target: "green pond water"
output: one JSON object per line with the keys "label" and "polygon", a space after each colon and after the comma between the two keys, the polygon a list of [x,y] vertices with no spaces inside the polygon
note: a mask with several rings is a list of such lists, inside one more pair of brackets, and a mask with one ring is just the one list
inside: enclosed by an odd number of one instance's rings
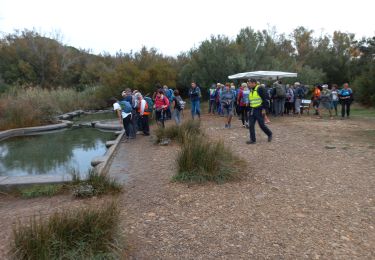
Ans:
{"label": "green pond water", "polygon": [[69,129],[36,135],[10,138],[0,141],[0,176],[21,176],[49,174],[56,175],[63,175],[71,173],[72,170],[77,171],[83,176],[87,173],[91,166],[91,161],[93,157],[105,155],[106,149],[105,142],[117,138],[113,132],[103,131],[94,128],[82,127],[83,128],[74,127]]}

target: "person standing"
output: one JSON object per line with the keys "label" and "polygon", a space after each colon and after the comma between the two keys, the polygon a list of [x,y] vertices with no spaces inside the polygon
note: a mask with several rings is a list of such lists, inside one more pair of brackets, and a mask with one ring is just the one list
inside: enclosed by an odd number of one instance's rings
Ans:
{"label": "person standing", "polygon": [[350,106],[353,100],[353,93],[351,88],[349,88],[349,84],[348,83],[344,83],[343,87],[344,88],[339,91],[339,96],[342,109],[341,110],[341,115],[343,120],[345,117],[345,112],[348,119],[350,115]]}
{"label": "person standing", "polygon": [[303,86],[298,82],[296,82],[294,83],[295,89],[295,111],[298,116],[302,115],[301,114],[301,109],[302,99],[304,99],[305,95],[305,91]]}
{"label": "person standing", "polygon": [[338,88],[337,84],[333,84],[332,87],[332,106],[334,107],[332,107],[335,111],[335,116],[339,115],[338,114],[337,107],[337,105],[339,101]]}
{"label": "person standing", "polygon": [[234,104],[236,100],[235,99],[235,94],[231,88],[230,84],[228,83],[225,84],[224,90],[221,96],[221,101],[222,109],[226,118],[225,124],[225,128],[231,128],[231,120],[233,116]]}
{"label": "person standing", "polygon": [[184,108],[184,102],[181,97],[178,90],[176,90],[178,89],[174,90],[174,98],[172,102],[173,102],[174,106],[173,116],[177,125],[181,125],[181,117],[182,111]]}
{"label": "person standing", "polygon": [[114,111],[116,111],[119,121],[125,131],[125,138],[128,139],[134,139],[133,132],[133,126],[131,121],[132,117],[132,107],[130,103],[128,101],[124,100],[118,101],[114,99],[113,107]]}
{"label": "person standing", "polygon": [[189,95],[191,103],[191,112],[193,121],[196,114],[200,120],[200,103],[201,93],[200,89],[197,85],[196,82],[192,82],[191,85],[191,87],[189,91]]}
{"label": "person standing", "polygon": [[271,142],[273,136],[271,130],[265,125],[264,118],[264,114],[266,113],[265,106],[267,105],[266,100],[265,94],[265,89],[260,87],[255,79],[249,79],[248,85],[251,90],[249,95],[250,107],[249,119],[250,127],[249,125],[250,136],[250,140],[245,143],[250,144],[256,144],[255,124],[257,120],[259,125],[262,130],[268,137],[268,142]]}
{"label": "person standing", "polygon": [[149,124],[149,116],[151,113],[151,108],[148,107],[148,104],[141,94],[141,93],[138,92],[136,95],[137,102],[138,104],[137,111],[139,115],[139,118],[141,126],[142,131],[145,136],[149,136],[150,135]]}
{"label": "person standing", "polygon": [[159,124],[164,128],[165,126],[164,122],[165,122],[166,115],[166,111],[169,105],[169,101],[167,97],[165,95],[164,97],[164,92],[161,88],[157,93],[156,97],[155,98],[155,102],[154,106],[155,108],[155,114],[156,122]]}
{"label": "person standing", "polygon": [[216,88],[216,84],[212,84],[210,89],[209,90],[209,106],[208,113],[210,114],[212,114],[210,113],[215,114],[216,99],[217,93]]}
{"label": "person standing", "polygon": [[239,94],[237,100],[238,105],[239,103],[239,110],[243,127],[248,127],[248,118],[247,113],[248,115],[249,101],[249,93],[250,93],[247,83],[242,83],[240,89]]}

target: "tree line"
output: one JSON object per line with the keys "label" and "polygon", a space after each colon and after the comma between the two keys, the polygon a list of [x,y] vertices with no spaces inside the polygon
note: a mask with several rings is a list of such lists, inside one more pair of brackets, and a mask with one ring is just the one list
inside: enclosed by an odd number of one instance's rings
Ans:
{"label": "tree line", "polygon": [[375,37],[356,39],[354,34],[336,31],[331,35],[326,34],[314,37],[314,31],[300,26],[288,35],[278,33],[274,29],[257,31],[248,27],[241,30],[234,39],[222,35],[212,36],[187,52],[182,52],[176,57],[164,55],[153,48],[149,49],[144,47],[136,52],[125,53],[119,52],[114,55],[103,53],[95,56],[88,50],[74,48],[52,37],[47,37],[34,31],[24,30],[5,35],[0,38],[0,92],[5,92],[11,87],[38,86],[45,89],[66,88],[75,88],[78,92],[94,86],[97,100],[104,100],[117,95],[126,87],[139,90],[146,94],[153,92],[156,86],[165,84],[179,89],[183,92],[189,88],[191,81],[196,81],[202,88],[209,87],[212,83],[228,81],[228,75],[255,70],[278,70],[298,73],[298,79],[286,79],[291,82],[297,80],[305,84],[326,83],[335,83],[340,85],[348,81],[354,89],[355,99],[364,104],[375,106]]}

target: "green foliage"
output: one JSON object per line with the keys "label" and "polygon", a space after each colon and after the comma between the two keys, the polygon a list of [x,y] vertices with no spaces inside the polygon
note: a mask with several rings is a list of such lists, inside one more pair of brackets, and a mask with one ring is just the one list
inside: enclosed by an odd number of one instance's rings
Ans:
{"label": "green foliage", "polygon": [[58,259],[119,259],[119,253],[115,248],[116,240],[118,236],[117,231],[119,219],[119,211],[118,206],[112,202],[107,205],[96,205],[95,208],[83,208],[56,212],[46,219],[42,216],[31,218],[28,224],[21,224],[20,222],[14,227],[13,234],[13,239],[11,243],[11,251],[13,259],[33,259],[37,260]]}
{"label": "green foliage", "polygon": [[102,195],[107,194],[113,194],[118,193],[122,191],[122,185],[115,180],[111,178],[105,174],[100,174],[91,169],[86,179],[84,180],[81,179],[78,173],[72,173],[72,177],[73,181],[72,183],[73,187],[73,195],[78,198],[83,198]]}
{"label": "green foliage", "polygon": [[181,144],[185,142],[186,140],[185,141],[186,136],[195,135],[200,135],[201,132],[200,127],[200,122],[195,120],[189,120],[184,122],[179,126],[175,125],[169,126],[165,128],[158,128],[155,130],[156,140],[157,143],[160,143],[162,140],[167,138],[172,140],[176,140]]}
{"label": "green foliage", "polygon": [[243,174],[246,167],[245,163],[239,158],[232,153],[229,149],[225,147],[222,141],[213,142],[201,135],[187,135],[177,159],[178,170],[177,174],[173,177],[174,181],[199,183],[209,181],[221,183],[239,178]]}
{"label": "green foliage", "polygon": [[48,184],[44,185],[34,185],[30,187],[20,188],[19,192],[23,198],[32,198],[45,196],[50,197],[58,194],[62,192],[64,187],[63,185],[59,184]]}
{"label": "green foliage", "polygon": [[[290,35],[278,34],[274,28],[256,31],[249,27],[241,29],[234,40],[222,35],[214,36],[187,52],[180,54],[177,58],[165,56],[153,49],[142,48],[138,53],[117,53],[113,56],[107,54],[101,55],[93,55],[86,51],[63,45],[58,39],[51,39],[33,31],[17,32],[0,37],[0,93],[7,91],[9,85],[21,86],[28,85],[51,89],[59,87],[74,89],[84,93],[87,87],[95,86],[93,95],[86,96],[98,107],[103,107],[111,96],[121,98],[120,93],[126,88],[138,89],[144,94],[153,94],[156,86],[165,84],[171,87],[176,87],[185,95],[192,81],[196,81],[203,89],[209,87],[212,83],[228,81],[228,75],[246,71],[259,70],[277,70],[301,73],[299,79],[303,84],[324,83],[334,83],[339,84],[356,81],[360,85],[355,87],[358,92],[359,100],[367,105],[374,104],[372,97],[368,98],[365,87],[372,86],[374,81],[365,79],[373,72],[374,39],[370,38],[357,41],[353,34],[336,31],[331,35],[324,34],[314,39],[314,31],[299,25]],[[71,107],[70,100],[66,100],[67,107]]]}

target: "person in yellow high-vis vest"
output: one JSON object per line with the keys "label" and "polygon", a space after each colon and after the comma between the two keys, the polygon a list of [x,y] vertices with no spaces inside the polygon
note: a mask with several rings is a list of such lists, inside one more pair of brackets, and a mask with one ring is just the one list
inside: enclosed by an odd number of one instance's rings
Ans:
{"label": "person in yellow high-vis vest", "polygon": [[265,89],[260,87],[255,79],[249,79],[247,84],[251,90],[249,96],[250,107],[249,118],[249,122],[250,140],[246,144],[256,144],[255,125],[256,121],[258,121],[259,126],[262,130],[268,137],[268,142],[271,142],[272,138],[272,133],[270,129],[265,125],[264,118],[264,114],[266,113],[265,106],[267,106]]}

